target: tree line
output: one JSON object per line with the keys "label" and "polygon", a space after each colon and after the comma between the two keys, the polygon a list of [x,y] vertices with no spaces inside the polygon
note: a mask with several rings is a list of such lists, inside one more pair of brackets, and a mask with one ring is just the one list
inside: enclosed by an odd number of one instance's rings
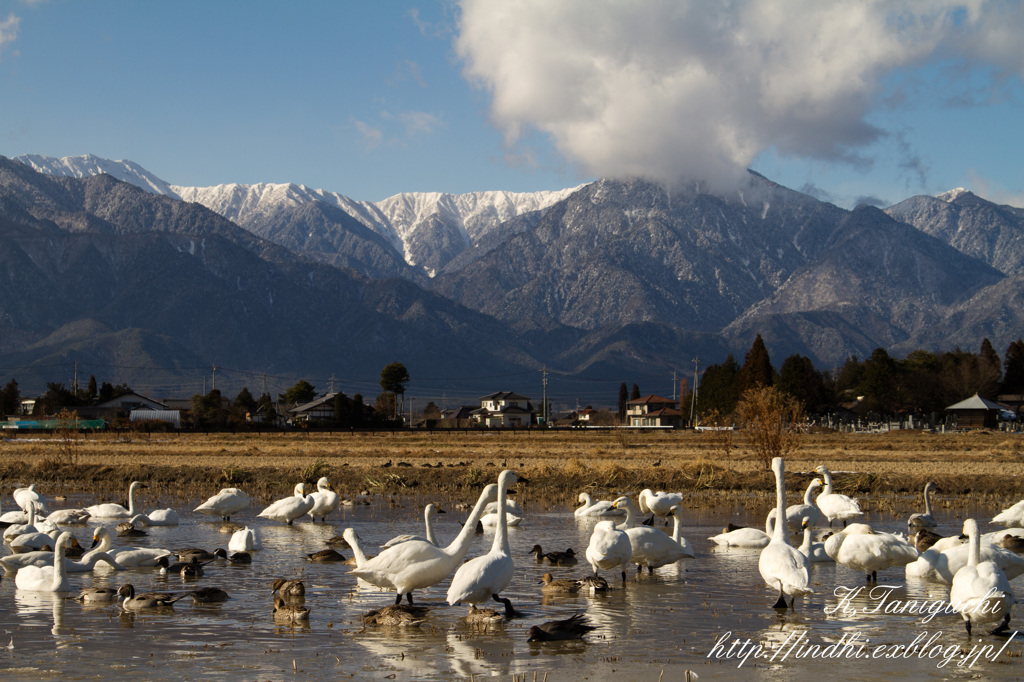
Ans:
{"label": "tree line", "polygon": [[[1024,394],[1024,339],[1010,343],[1002,359],[986,337],[976,353],[959,349],[942,352],[915,350],[902,359],[893,358],[884,348],[877,348],[864,360],[851,355],[841,366],[830,372],[816,369],[809,358],[796,354],[787,357],[776,371],[762,338],[757,335],[741,366],[731,354],[723,362],[707,367],[701,377],[697,390],[697,413],[703,417],[713,412],[722,415],[734,414],[742,396],[748,390],[759,386],[772,388],[799,401],[808,416],[818,416],[834,413],[842,407],[849,407],[860,415],[938,414],[948,406],[976,394],[994,402],[1000,394]],[[692,394],[683,397],[682,404],[689,404]]]}

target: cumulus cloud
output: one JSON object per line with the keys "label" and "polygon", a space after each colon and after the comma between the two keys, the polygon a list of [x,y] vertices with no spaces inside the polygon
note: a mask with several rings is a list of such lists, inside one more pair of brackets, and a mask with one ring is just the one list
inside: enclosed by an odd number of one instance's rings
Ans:
{"label": "cumulus cloud", "polygon": [[2,56],[5,46],[15,41],[17,37],[20,22],[20,18],[11,12],[6,19],[0,21],[0,56]]}
{"label": "cumulus cloud", "polygon": [[549,135],[561,153],[588,174],[602,176],[640,175],[670,182],[691,178],[720,186],[738,179],[759,153],[773,146],[780,154],[866,165],[866,148],[888,134],[869,121],[889,75],[933,61],[980,65],[999,78],[1024,74],[1024,14],[1017,3],[994,0],[737,0],[728,3],[699,0],[650,0],[640,3],[623,0],[460,0],[461,12],[455,46],[467,77],[491,92],[491,117],[512,146],[530,128]]}

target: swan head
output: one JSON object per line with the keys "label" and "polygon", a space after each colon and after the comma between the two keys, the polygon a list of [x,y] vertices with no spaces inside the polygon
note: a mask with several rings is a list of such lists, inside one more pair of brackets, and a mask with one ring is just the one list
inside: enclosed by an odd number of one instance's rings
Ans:
{"label": "swan head", "polygon": [[784,474],[784,462],[782,457],[774,457],[772,460],[771,467],[773,471],[777,474]]}
{"label": "swan head", "polygon": [[970,538],[977,536],[978,532],[978,525],[976,520],[972,518],[969,518],[964,521],[963,530],[963,534]]}
{"label": "swan head", "polygon": [[317,482],[317,488],[322,490],[325,489],[332,489],[331,485],[327,477],[321,477]]}
{"label": "swan head", "polygon": [[425,515],[432,518],[439,514],[444,514],[447,512],[445,510],[438,507],[433,503],[429,503],[425,509]]}
{"label": "swan head", "polygon": [[94,530],[91,548],[94,548],[101,544],[104,540],[108,540],[110,537],[110,530],[103,526],[99,526]]}
{"label": "swan head", "polygon": [[925,486],[925,492],[933,492],[937,490],[937,485],[933,482],[929,481]]}
{"label": "swan head", "polygon": [[592,498],[590,494],[586,492],[580,492],[577,499],[579,503],[584,503],[588,505],[592,503]]}
{"label": "swan head", "polygon": [[622,496],[613,501],[612,507],[617,508],[629,508],[633,506],[631,500],[626,496]]}
{"label": "swan head", "polygon": [[133,481],[130,485],[129,490],[130,492],[141,488],[147,488],[148,486],[140,481]]}
{"label": "swan head", "polygon": [[301,482],[295,485],[294,492],[294,496],[305,496],[305,482]]}
{"label": "swan head", "polygon": [[353,528],[349,527],[344,529],[342,536],[349,545],[350,547],[354,544],[358,542],[358,536],[356,532]]}

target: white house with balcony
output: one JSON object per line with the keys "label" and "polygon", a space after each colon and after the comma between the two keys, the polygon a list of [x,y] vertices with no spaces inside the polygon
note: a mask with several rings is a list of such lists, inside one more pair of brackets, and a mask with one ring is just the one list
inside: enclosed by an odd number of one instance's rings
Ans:
{"label": "white house with balcony", "polygon": [[535,413],[528,397],[512,392],[497,392],[480,398],[481,407],[471,413],[471,417],[477,422],[489,427],[525,427],[535,423]]}
{"label": "white house with balcony", "polygon": [[649,395],[627,402],[627,408],[626,415],[629,426],[636,427],[667,427],[676,428],[681,424],[682,413],[677,409],[677,402],[657,395]]}

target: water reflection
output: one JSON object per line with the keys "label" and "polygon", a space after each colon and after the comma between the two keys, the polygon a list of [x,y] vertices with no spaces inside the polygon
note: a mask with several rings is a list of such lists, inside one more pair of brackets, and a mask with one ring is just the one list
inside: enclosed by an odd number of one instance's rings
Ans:
{"label": "water reflection", "polygon": [[[310,564],[305,557],[351,525],[374,554],[385,540],[404,532],[422,533],[422,500],[408,499],[399,507],[377,497],[372,505],[340,511],[325,523],[276,524],[255,518],[255,507],[232,519],[259,528],[265,547],[245,566],[215,560],[195,582],[141,567],[118,573],[105,569],[71,576],[74,587],[135,585],[138,591],[181,591],[198,587],[219,587],[231,594],[227,603],[194,605],[188,597],[163,613],[126,613],[119,606],[66,602],[57,595],[17,591],[12,580],[0,581],[0,645],[13,634],[16,646],[13,654],[26,668],[44,666],[48,676],[78,678],[94,668],[97,658],[116,666],[118,676],[170,681],[207,675],[236,679],[281,679],[296,670],[333,679],[348,676],[427,681],[533,672],[550,673],[549,679],[607,679],[628,674],[642,681],[692,668],[715,664],[707,677],[745,679],[753,670],[732,660],[711,661],[706,657],[724,633],[777,647],[797,636],[813,644],[829,644],[856,633],[874,643],[910,643],[920,631],[943,631],[943,643],[966,644],[961,619],[943,614],[924,624],[921,616],[870,610],[878,601],[860,593],[850,599],[854,613],[828,612],[841,604],[836,588],[865,586],[863,575],[830,563],[812,566],[813,596],[800,600],[796,609],[781,616],[770,607],[776,596],[759,577],[757,550],[715,548],[707,539],[740,513],[731,507],[689,509],[683,531],[698,556],[637,577],[633,568],[624,587],[616,578],[608,594],[544,595],[538,582],[545,571],[557,578],[580,578],[590,573],[589,565],[561,566],[537,562],[528,552],[535,543],[550,551],[572,547],[582,557],[596,519],[575,519],[569,507],[532,511],[528,505],[523,523],[509,533],[516,570],[505,594],[527,617],[482,628],[465,623],[466,607],[450,607],[444,602],[447,580],[416,597],[431,609],[423,626],[388,631],[362,628],[361,614],[393,603],[393,594],[359,586],[343,564]],[[756,674],[763,678],[815,677],[829,675],[915,679],[964,674],[1011,676],[1024,674],[1020,657],[1003,657],[998,664],[982,660],[972,669],[949,673],[927,660],[861,662],[840,668],[836,662],[808,657],[761,665]],[[224,548],[229,537],[219,532],[221,523],[185,513],[179,527],[152,527],[148,537],[131,539],[132,546]],[[309,625],[292,628],[273,622],[271,584],[276,577],[303,579],[307,589],[305,604],[312,609]],[[529,626],[567,617],[582,612],[596,628],[582,642],[526,643]],[[889,599],[906,602],[948,599],[948,586],[891,575],[882,579],[897,586]],[[437,530],[442,543],[454,536],[467,512],[457,512],[452,501],[441,501],[448,512]],[[488,552],[493,536],[489,533],[474,538],[467,559]],[[895,530],[903,520],[870,518],[881,530]],[[39,672],[25,672],[4,679],[39,679]],[[1024,646],[1015,640],[1007,650],[1020,653]],[[174,504],[189,510],[202,500]],[[1024,577],[1012,581],[1024,595]],[[146,508],[168,506],[156,500]]]}

